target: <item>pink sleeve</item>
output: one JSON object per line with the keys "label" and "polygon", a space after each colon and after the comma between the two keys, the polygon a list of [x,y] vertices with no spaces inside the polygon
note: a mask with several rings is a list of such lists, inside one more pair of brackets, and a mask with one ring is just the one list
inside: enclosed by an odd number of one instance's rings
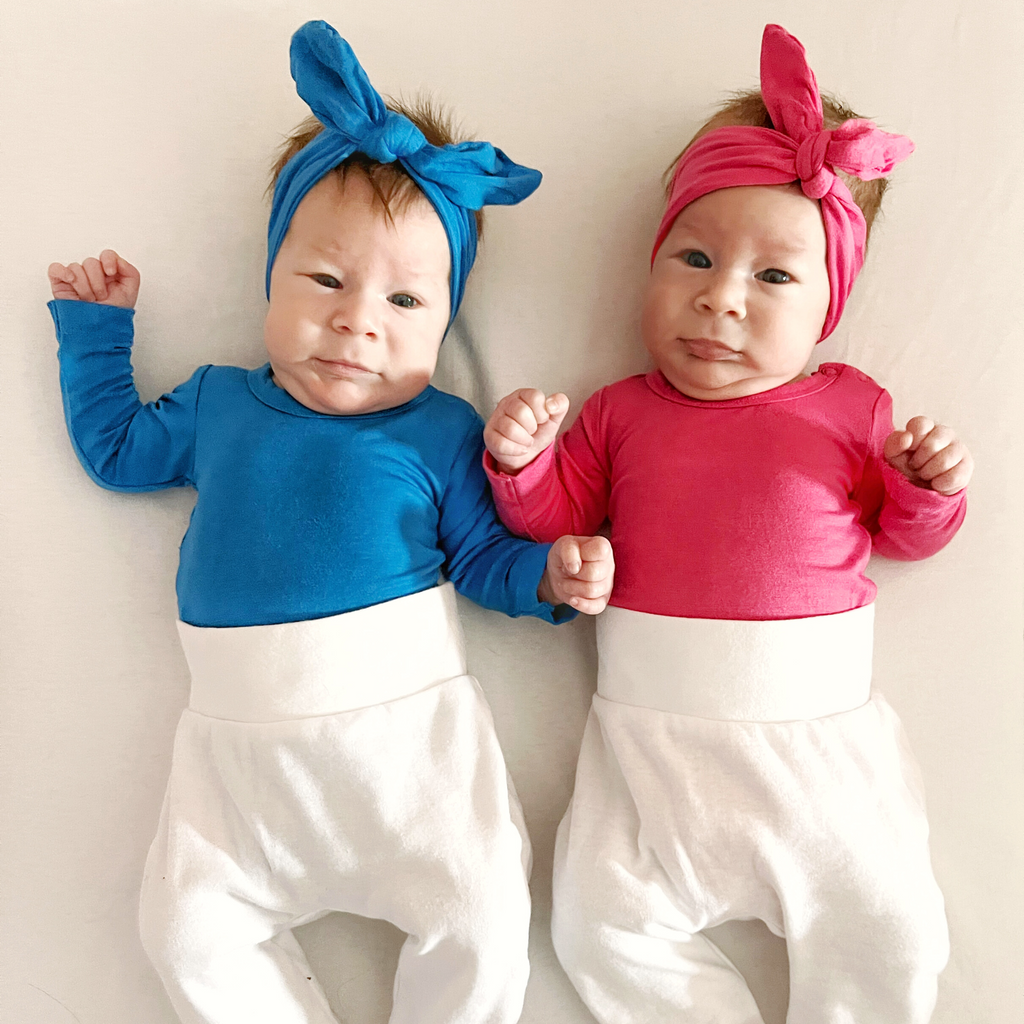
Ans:
{"label": "pink sleeve", "polygon": [[940,550],[952,539],[964,519],[966,508],[966,489],[948,497],[914,484],[885,461],[883,453],[884,442],[894,428],[891,396],[883,390],[875,403],[868,454],[861,483],[853,495],[864,511],[860,520],[872,535],[873,551],[893,559],[907,561],[927,558]]}
{"label": "pink sleeve", "polygon": [[598,392],[587,401],[576,421],[558,441],[515,475],[505,474],[498,469],[490,453],[485,452],[484,463],[499,514],[506,526],[514,533],[538,541],[551,542],[566,534],[593,535],[607,517],[610,485],[602,419],[602,392]]}

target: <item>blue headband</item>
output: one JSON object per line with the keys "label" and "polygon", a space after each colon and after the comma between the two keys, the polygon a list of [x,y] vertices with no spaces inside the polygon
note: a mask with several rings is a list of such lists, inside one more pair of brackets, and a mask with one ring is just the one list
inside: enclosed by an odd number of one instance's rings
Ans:
{"label": "blue headband", "polygon": [[298,92],[325,129],[286,163],[276,182],[268,229],[267,292],[269,298],[271,270],[293,215],[304,195],[322,178],[356,151],[382,164],[399,161],[431,203],[446,232],[451,256],[449,325],[456,315],[476,253],[477,235],[474,211],[485,205],[514,205],[527,197],[540,185],[541,172],[515,164],[489,143],[476,141],[436,147],[428,143],[420,130],[405,116],[388,110],[347,43],[326,21],[309,21],[294,34],[291,44],[291,70]]}

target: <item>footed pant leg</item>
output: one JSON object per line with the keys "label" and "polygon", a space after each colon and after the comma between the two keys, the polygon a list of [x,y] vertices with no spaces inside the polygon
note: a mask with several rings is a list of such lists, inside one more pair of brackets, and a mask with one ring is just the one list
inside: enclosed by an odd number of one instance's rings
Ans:
{"label": "footed pant leg", "polygon": [[[513,853],[504,864],[492,864],[478,875],[472,869],[464,875],[458,869],[443,872],[432,900],[417,900],[394,914],[395,923],[409,934],[400,954],[395,983],[391,1024],[514,1024],[521,1015],[529,969],[527,950],[529,930],[529,907],[526,887]],[[458,913],[438,912],[441,902],[458,909]]]}
{"label": "footed pant leg", "polygon": [[[826,779],[835,783],[830,794],[824,787],[814,798],[818,813],[793,840],[790,861],[778,873],[789,941],[791,992],[788,1024],[927,1024],[935,1005],[938,975],[948,958],[948,938],[942,896],[933,875],[928,848],[928,832],[918,774],[895,712],[877,695],[862,709],[806,726],[814,743],[800,744],[801,748],[829,751],[813,775],[819,786]],[[803,871],[788,870],[798,864]]]}
{"label": "footed pant leg", "polygon": [[368,873],[349,908],[363,915],[387,919],[409,935],[399,956],[390,1024],[515,1024],[521,1014],[529,971],[528,954],[530,903],[527,877],[530,849],[519,803],[507,773],[486,703],[474,679],[464,676],[404,701],[409,711],[368,725],[360,740],[376,753],[386,744],[388,765],[393,777],[385,795],[387,814],[377,842],[389,855],[383,861],[368,848],[364,857]]}
{"label": "footed pant leg", "polygon": [[[578,765],[574,798],[559,828],[556,844],[553,895],[552,935],[557,956],[589,1010],[603,1024],[764,1024],[745,980],[718,947],[698,931],[708,923],[698,882],[691,875],[681,843],[665,842],[665,827],[671,828],[671,804],[658,804],[657,778],[650,765],[628,765],[624,774],[615,742],[598,710],[616,711],[598,697],[587,723]],[[656,814],[641,814],[634,788],[642,786]],[[672,866],[664,854],[683,859]]]}
{"label": "footed pant leg", "polygon": [[141,938],[182,1024],[337,1024],[326,999],[289,927],[298,921],[298,909],[285,891],[274,882],[270,866],[250,825],[229,792],[233,779],[224,779],[224,763],[212,763],[201,755],[205,745],[197,734],[196,717],[186,712],[176,738],[174,761],[156,837],[147,858],[140,904]]}

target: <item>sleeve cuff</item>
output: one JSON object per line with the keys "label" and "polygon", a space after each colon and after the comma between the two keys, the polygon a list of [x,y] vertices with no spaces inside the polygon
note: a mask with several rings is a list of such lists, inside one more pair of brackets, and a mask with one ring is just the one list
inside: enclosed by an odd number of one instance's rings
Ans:
{"label": "sleeve cuff", "polygon": [[490,452],[485,449],[483,457],[484,468],[492,487],[496,485],[513,490],[530,490],[544,477],[549,470],[554,456],[555,444],[553,443],[546,448],[529,464],[514,474],[508,474],[499,469],[495,459]]}
{"label": "sleeve cuff", "polygon": [[534,537],[521,499],[540,486],[552,467],[555,445],[551,444],[531,463],[514,475],[502,473],[490,452],[485,450],[483,457],[483,463],[501,519],[510,531],[520,536]]}
{"label": "sleeve cuff", "polygon": [[[92,332],[100,330],[108,334],[125,334],[130,344],[133,328],[134,309],[92,302],[64,299],[53,299],[47,303],[61,347],[73,348],[94,348]],[[78,339],[90,342],[79,346],[75,344]]]}
{"label": "sleeve cuff", "polygon": [[925,518],[947,519],[961,506],[966,503],[966,487],[951,495],[944,495],[929,488],[923,488],[914,484],[901,472],[883,461],[882,472],[886,495],[904,512]]}

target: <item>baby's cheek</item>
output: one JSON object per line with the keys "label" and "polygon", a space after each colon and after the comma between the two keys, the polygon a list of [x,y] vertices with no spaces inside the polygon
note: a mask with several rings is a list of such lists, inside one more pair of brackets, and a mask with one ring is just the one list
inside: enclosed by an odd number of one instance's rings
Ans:
{"label": "baby's cheek", "polygon": [[291,309],[287,303],[278,300],[271,302],[266,315],[264,332],[267,339],[278,344],[283,343],[286,338],[292,334],[295,318]]}
{"label": "baby's cheek", "polygon": [[641,323],[648,322],[653,326],[673,321],[679,314],[685,302],[686,293],[669,269],[656,265],[647,281],[643,296]]}
{"label": "baby's cheek", "polygon": [[430,384],[434,367],[430,366],[407,366],[395,371],[382,373],[378,386],[378,392],[382,400],[390,407],[403,404],[415,398]]}
{"label": "baby's cheek", "polygon": [[405,390],[410,392],[414,395],[417,394],[429,385],[433,375],[434,369],[434,364],[429,365],[409,368],[403,376],[402,386]]}
{"label": "baby's cheek", "polygon": [[653,352],[656,341],[663,332],[667,318],[663,303],[654,296],[645,295],[641,313],[641,337],[649,351]]}

